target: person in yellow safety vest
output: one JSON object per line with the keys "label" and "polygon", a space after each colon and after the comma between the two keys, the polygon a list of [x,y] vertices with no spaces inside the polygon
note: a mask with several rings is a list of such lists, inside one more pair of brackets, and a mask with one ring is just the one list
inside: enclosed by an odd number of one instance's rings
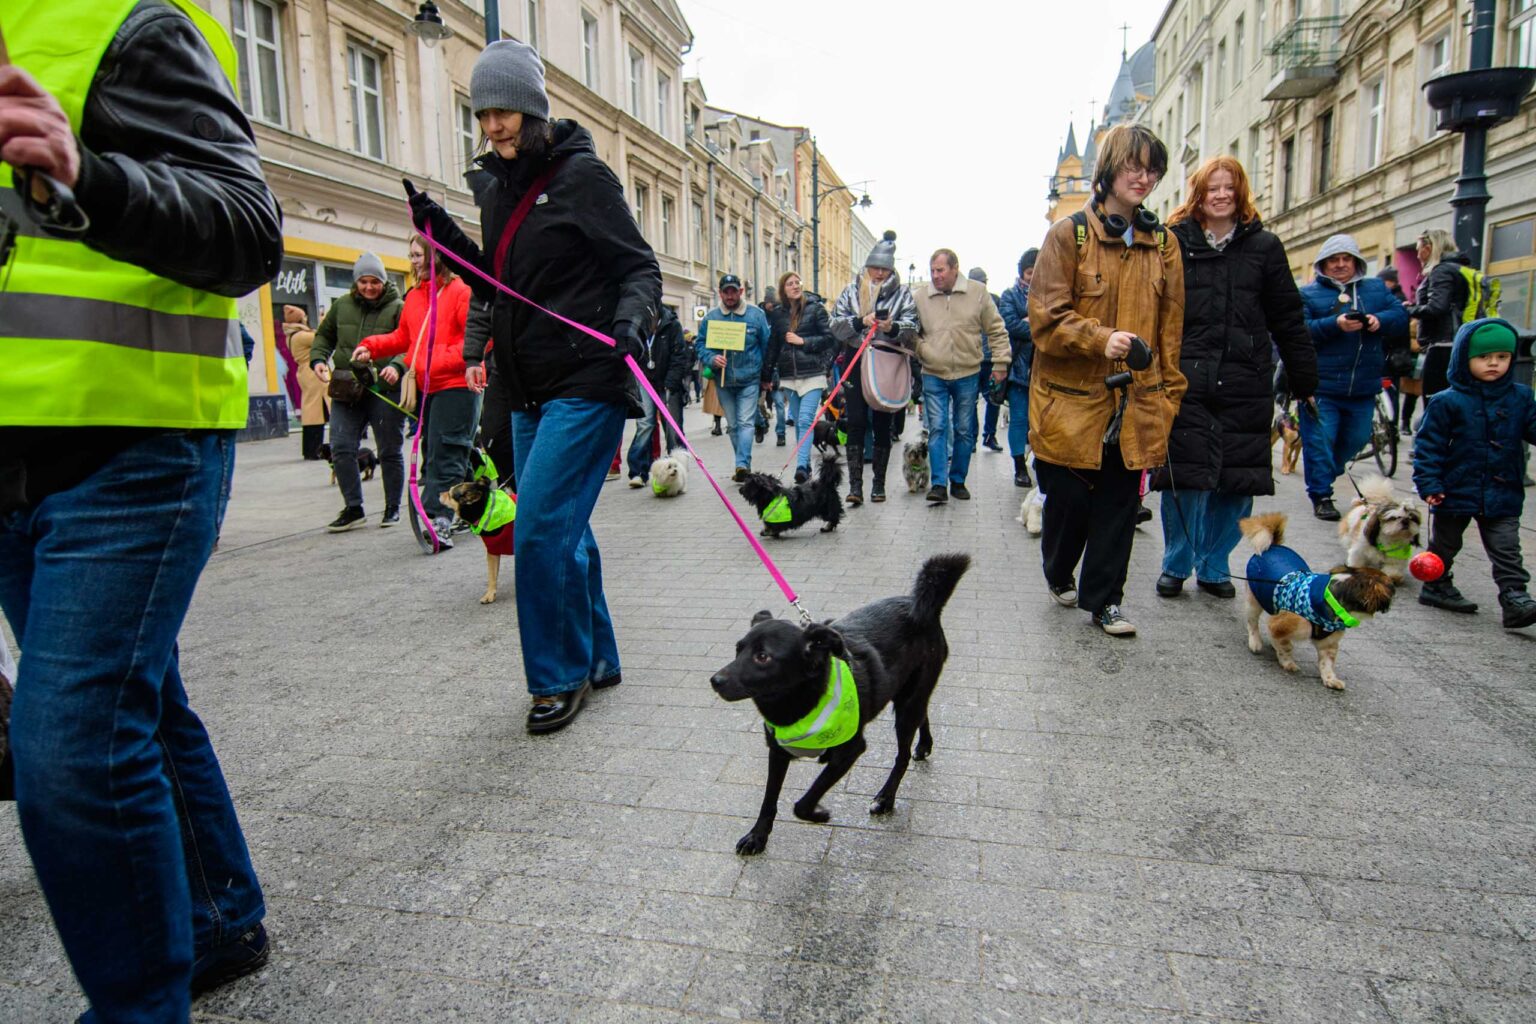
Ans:
{"label": "person in yellow safety vest", "polygon": [[254,138],[235,91],[236,53],[224,29],[192,0],[2,0],[0,15],[0,456],[0,605],[22,648],[10,727],[16,801],[23,838],[66,954],[90,1006],[82,1021],[187,1022],[191,995],[257,968],[267,959],[263,897],[219,763],[200,719],[190,708],[179,670],[176,638],[214,541],[237,430],[246,424],[248,387],[234,300],[275,276],[282,251],[281,210],[263,178]]}

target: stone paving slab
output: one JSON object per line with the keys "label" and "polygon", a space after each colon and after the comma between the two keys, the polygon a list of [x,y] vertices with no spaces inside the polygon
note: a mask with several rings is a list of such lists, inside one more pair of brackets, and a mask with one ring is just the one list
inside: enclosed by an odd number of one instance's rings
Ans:
{"label": "stone paving slab", "polygon": [[[1500,630],[1485,557],[1471,542],[1457,580],[1485,611],[1455,618],[1418,606],[1410,584],[1388,615],[1353,632],[1339,657],[1346,693],[1324,690],[1307,646],[1294,676],[1246,650],[1239,606],[1193,592],[1168,602],[1152,595],[1162,542],[1156,520],[1138,534],[1126,604],[1142,636],[1115,642],[1046,598],[1006,457],[977,453],[970,502],[934,509],[905,492],[851,513],[838,533],[790,536],[767,545],[816,616],[831,616],[907,588],[925,555],[968,550],[976,561],[944,615],[953,654],[931,706],[936,752],[909,772],[892,816],[866,814],[895,751],[888,716],[871,727],[867,755],[828,799],[828,826],[781,819],[764,856],[742,860],[732,851],[760,801],[765,757],[751,707],[721,703],[706,685],[758,608],[787,611],[698,474],[676,501],[610,482],[594,518],[623,657],[625,685],[599,694],[568,731],[528,737],[510,565],[497,604],[478,606],[485,565],[473,540],[434,559],[419,556],[406,529],[323,533],[338,504],[324,467],[297,461],[297,438],[241,445],[233,506],[181,638],[187,688],[215,738],[268,896],[272,966],[197,1002],[197,1021],[872,1022],[1324,1022],[1506,1024],[1536,1020],[1536,640]],[[83,1008],[7,806],[0,806],[0,1021],[68,1021]],[[1290,542],[1318,566],[1339,560],[1334,528],[1311,519],[1297,477],[1280,478],[1278,495],[1257,505],[1292,513]],[[728,446],[690,409],[705,459],[728,468]],[[792,766],[782,813],[815,769]],[[1525,512],[1526,557],[1536,556],[1536,510]],[[771,441],[755,450],[760,467],[784,461]]]}

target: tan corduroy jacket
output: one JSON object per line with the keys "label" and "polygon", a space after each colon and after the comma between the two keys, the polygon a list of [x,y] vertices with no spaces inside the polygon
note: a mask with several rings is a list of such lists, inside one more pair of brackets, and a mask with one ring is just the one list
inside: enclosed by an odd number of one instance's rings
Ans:
{"label": "tan corduroy jacket", "polygon": [[1119,445],[1127,469],[1151,469],[1165,462],[1169,432],[1188,382],[1179,369],[1184,309],[1183,270],[1179,246],[1171,232],[1136,231],[1128,248],[1121,237],[1109,237],[1098,217],[1090,214],[1081,251],[1070,218],[1059,220],[1049,230],[1040,250],[1027,302],[1035,349],[1031,374],[1029,441],[1038,458],[1072,468],[1099,469],[1102,458],[1102,438],[1120,398],[1105,387],[1104,377],[1126,366],[1103,355],[1112,331],[1126,331],[1141,337],[1153,350],[1153,362],[1146,370],[1134,372]]}
{"label": "tan corduroy jacket", "polygon": [[1005,323],[984,285],[960,276],[949,295],[939,291],[931,282],[917,287],[912,293],[922,328],[916,350],[924,373],[947,380],[954,380],[977,374],[982,364],[982,337],[986,337],[994,367],[1007,367],[1011,360],[1011,350]]}

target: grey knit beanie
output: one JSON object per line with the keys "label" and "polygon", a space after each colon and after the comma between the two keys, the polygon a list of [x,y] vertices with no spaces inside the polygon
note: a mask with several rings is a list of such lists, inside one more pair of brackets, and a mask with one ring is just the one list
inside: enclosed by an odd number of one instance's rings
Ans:
{"label": "grey knit beanie", "polygon": [[500,40],[487,46],[476,60],[471,77],[471,104],[475,114],[488,109],[500,109],[523,113],[547,121],[550,114],[549,103],[545,88],[545,76],[543,63],[536,50],[526,44],[512,40]]}
{"label": "grey knit beanie", "polygon": [[353,279],[354,283],[366,276],[373,276],[383,283],[388,281],[383,263],[378,256],[370,252],[363,252],[353,266]]}
{"label": "grey knit beanie", "polygon": [[986,285],[988,282],[988,277],[984,268],[978,267],[973,267],[967,272],[967,279]]}
{"label": "grey knit beanie", "polygon": [[895,248],[896,232],[888,230],[883,233],[882,239],[874,244],[864,264],[866,268],[882,268],[895,271]]}

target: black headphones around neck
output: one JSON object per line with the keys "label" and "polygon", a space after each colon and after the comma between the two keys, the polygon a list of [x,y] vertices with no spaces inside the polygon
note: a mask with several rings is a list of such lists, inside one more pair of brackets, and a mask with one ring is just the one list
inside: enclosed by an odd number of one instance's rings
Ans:
{"label": "black headphones around neck", "polygon": [[[1090,207],[1109,233],[1118,237],[1122,237],[1131,226],[1131,222],[1117,214],[1105,213],[1097,199],[1090,202]],[[1149,232],[1156,230],[1161,225],[1155,212],[1143,206],[1138,206],[1132,217],[1136,228]]]}

